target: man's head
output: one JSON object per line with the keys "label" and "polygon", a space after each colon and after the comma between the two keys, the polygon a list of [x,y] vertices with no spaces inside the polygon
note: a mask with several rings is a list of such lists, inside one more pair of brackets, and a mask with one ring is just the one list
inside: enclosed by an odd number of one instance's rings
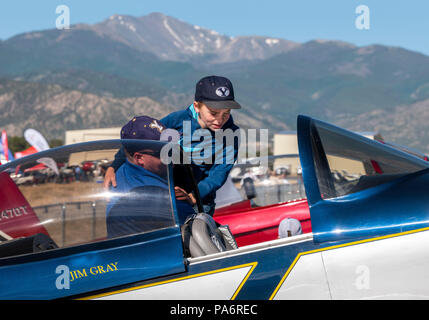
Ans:
{"label": "man's head", "polygon": [[231,109],[238,109],[242,107],[234,99],[234,92],[232,84],[228,78],[216,76],[209,76],[203,78],[197,82],[196,86],[195,95],[194,107],[197,113],[199,113],[199,117],[198,121],[202,128],[206,128],[215,131],[220,129],[229,119]]}
{"label": "man's head", "polygon": [[[140,140],[162,140],[162,132],[167,129],[163,124],[156,119],[146,116],[142,116],[138,117],[135,117],[126,124],[121,130],[121,139]],[[166,172],[166,166],[162,162],[160,158],[160,151],[147,148],[141,148],[141,144],[124,143],[125,152],[129,161],[136,165],[140,166],[160,176],[165,176]]]}

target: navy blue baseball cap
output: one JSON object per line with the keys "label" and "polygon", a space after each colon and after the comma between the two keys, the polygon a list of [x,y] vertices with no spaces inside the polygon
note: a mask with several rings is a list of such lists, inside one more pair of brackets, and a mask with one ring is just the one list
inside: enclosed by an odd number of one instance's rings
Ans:
{"label": "navy blue baseball cap", "polygon": [[195,96],[195,101],[202,102],[211,108],[218,109],[223,109],[227,108],[234,109],[240,109],[241,105],[237,103],[234,99],[234,92],[232,84],[230,80],[224,77],[218,76],[211,76],[205,77],[198,81],[196,85]]}
{"label": "navy blue baseball cap", "polygon": [[147,116],[138,116],[140,117],[135,117],[122,127],[121,132],[121,139],[135,139],[156,140],[160,140],[161,134],[166,128],[160,121],[151,117]]}
{"label": "navy blue baseball cap", "polygon": [[[128,140],[146,140],[165,141],[169,141],[163,138],[170,129],[168,129],[158,120],[148,116],[140,116],[132,118],[121,130],[121,139],[124,139],[123,145],[125,148],[131,155],[138,151],[142,151],[142,143],[138,141],[133,142]],[[155,148],[155,146],[151,146],[151,148]]]}

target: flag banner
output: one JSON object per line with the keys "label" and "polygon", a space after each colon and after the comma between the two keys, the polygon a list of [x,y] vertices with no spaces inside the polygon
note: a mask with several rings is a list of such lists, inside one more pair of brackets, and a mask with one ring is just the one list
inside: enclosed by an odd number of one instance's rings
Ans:
{"label": "flag banner", "polygon": [[3,153],[6,161],[9,161],[9,151],[8,146],[7,135],[5,130],[3,130],[2,133],[1,138],[3,150]]}
{"label": "flag banner", "polygon": [[34,147],[38,152],[46,150],[50,148],[49,145],[43,135],[36,130],[31,128],[24,131],[24,137],[28,143]]}

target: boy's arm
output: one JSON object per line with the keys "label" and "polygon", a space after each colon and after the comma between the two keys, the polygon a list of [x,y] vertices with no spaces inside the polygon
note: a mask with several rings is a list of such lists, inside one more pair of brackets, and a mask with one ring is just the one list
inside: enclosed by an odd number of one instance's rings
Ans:
{"label": "boy's arm", "polygon": [[[221,187],[223,186],[227,179],[230,172],[238,158],[238,150],[240,145],[240,141],[234,140],[234,146],[227,146],[223,145],[222,152],[216,153],[215,158],[215,163],[210,169],[207,177],[199,182],[198,185],[200,196],[203,199],[208,195],[217,191]],[[215,164],[217,160],[221,160],[219,164]]]}
{"label": "boy's arm", "polygon": [[126,156],[125,153],[123,145],[115,155],[115,159],[106,171],[104,179],[104,188],[109,190],[110,184],[114,187],[116,187],[117,186],[115,173],[119,168],[126,160]]}
{"label": "boy's arm", "polygon": [[201,199],[203,199],[208,195],[212,193],[217,191],[225,183],[232,168],[233,164],[216,164],[209,170],[209,175],[198,183],[198,187]]}
{"label": "boy's arm", "polygon": [[126,157],[124,149],[124,147],[122,146],[115,155],[115,158],[111,165],[110,165],[114,170],[116,172],[122,164],[126,161]]}

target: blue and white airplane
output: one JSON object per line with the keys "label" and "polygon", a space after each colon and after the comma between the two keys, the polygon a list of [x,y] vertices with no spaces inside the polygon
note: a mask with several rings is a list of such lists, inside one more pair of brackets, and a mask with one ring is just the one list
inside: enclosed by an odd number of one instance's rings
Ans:
{"label": "blue and white airplane", "polygon": [[[13,161],[0,167],[0,299],[54,299],[59,298],[82,299],[226,299],[429,299],[429,190],[429,164],[420,158],[321,121],[299,115],[297,128],[300,160],[311,217],[312,232],[236,248],[230,234],[204,215],[199,215],[182,226],[178,222],[182,205],[174,197],[174,185],[196,191],[188,165],[168,165],[163,187],[154,193],[144,194],[132,193],[120,194],[102,188],[102,172],[107,162],[121,146],[120,140],[90,142],[51,149]],[[106,209],[117,197],[124,197],[128,207],[122,207],[124,219],[131,222],[136,231],[118,236],[108,236],[109,223],[106,219]],[[43,164],[46,175],[53,171],[52,162],[45,159],[54,160],[58,172],[51,181],[39,185],[17,186],[10,177],[10,173]],[[151,149],[155,155],[165,144],[161,142],[140,141],[143,150]],[[83,163],[92,168],[77,177],[73,170]]]}

